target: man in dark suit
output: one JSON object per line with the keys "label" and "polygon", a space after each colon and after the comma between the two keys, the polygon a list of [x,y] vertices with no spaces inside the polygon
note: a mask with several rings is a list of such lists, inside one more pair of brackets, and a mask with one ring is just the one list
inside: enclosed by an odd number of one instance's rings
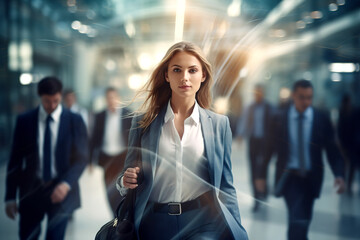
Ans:
{"label": "man in dark suit", "polygon": [[240,122],[238,133],[239,136],[248,138],[248,153],[250,169],[251,182],[251,186],[253,191],[253,195],[255,199],[254,205],[252,210],[255,212],[259,209],[260,205],[259,200],[265,200],[267,195],[267,191],[263,192],[257,191],[255,187],[255,180],[258,175],[259,169],[261,165],[264,160],[265,154],[265,150],[268,145],[269,139],[270,126],[269,125],[272,113],[273,112],[272,107],[264,98],[264,87],[259,84],[254,87],[254,101],[247,109],[243,117]]}
{"label": "man in dark suit", "polygon": [[282,112],[273,120],[272,129],[272,146],[261,169],[260,179],[256,181],[256,186],[259,191],[264,191],[267,166],[273,152],[277,152],[275,194],[278,197],[283,196],[288,210],[288,231],[287,235],[289,240],[306,240],[312,216],[314,200],[320,196],[324,172],[324,166],[322,158],[322,151],[325,150],[327,154],[327,158],[335,178],[334,184],[338,193],[343,193],[345,189],[344,174],[344,163],[337,146],[335,142],[334,131],[328,115],[311,106],[313,97],[313,86],[308,80],[299,80],[294,83],[292,97],[294,102],[287,109]]}
{"label": "man in dark suit", "polygon": [[[6,187],[6,213],[9,218],[14,219],[19,211],[20,218],[19,222],[20,226],[19,231],[20,239],[37,239],[40,234],[41,222],[46,214],[48,218],[46,234],[46,239],[64,239],[65,232],[68,220],[74,210],[80,207],[80,200],[78,180],[87,163],[88,155],[87,137],[85,125],[81,117],[63,108],[60,103],[61,99],[62,84],[56,77],[46,77],[39,82],[38,91],[41,101],[40,107],[20,115],[17,119],[11,152],[7,170]],[[19,205],[16,201],[18,189],[19,191]]]}
{"label": "man in dark suit", "polygon": [[120,201],[121,197],[116,188],[115,183],[118,175],[123,168],[126,155],[126,151],[128,144],[128,137],[131,124],[130,111],[126,108],[120,108],[120,98],[115,88],[109,87],[106,91],[106,95],[107,109],[95,115],[94,127],[90,144],[90,161],[97,159],[99,164],[104,170],[104,177],[109,204],[114,214]]}

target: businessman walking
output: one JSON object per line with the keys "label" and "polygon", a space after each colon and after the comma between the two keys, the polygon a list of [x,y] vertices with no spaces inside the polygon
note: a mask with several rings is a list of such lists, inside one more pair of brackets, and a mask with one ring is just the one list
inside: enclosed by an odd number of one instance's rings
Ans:
{"label": "businessman walking", "polygon": [[268,153],[265,161],[261,168],[260,178],[256,182],[256,186],[260,192],[265,190],[265,178],[268,164],[273,153],[277,154],[276,170],[275,193],[278,197],[283,196],[288,210],[288,231],[287,235],[289,240],[306,240],[312,217],[313,207],[315,199],[319,198],[324,174],[324,165],[322,157],[322,151],[325,150],[327,154],[327,159],[335,178],[334,183],[338,193],[343,193],[345,189],[344,174],[344,163],[337,146],[335,142],[334,131],[328,115],[317,109],[311,106],[313,97],[313,87],[310,81],[304,80],[299,80],[294,83],[292,97],[294,102],[273,120],[271,137],[273,145]]}
{"label": "businessman walking", "polygon": [[87,162],[88,154],[87,135],[85,126],[81,117],[62,107],[61,102],[62,83],[55,77],[46,77],[38,83],[38,92],[41,102],[40,106],[18,116],[15,129],[10,157],[7,170],[5,199],[7,216],[13,220],[19,212],[19,233],[20,239],[38,239],[41,231],[41,222],[47,214],[46,239],[64,239],[68,219],[74,210],[80,207],[80,198],[78,180]]}

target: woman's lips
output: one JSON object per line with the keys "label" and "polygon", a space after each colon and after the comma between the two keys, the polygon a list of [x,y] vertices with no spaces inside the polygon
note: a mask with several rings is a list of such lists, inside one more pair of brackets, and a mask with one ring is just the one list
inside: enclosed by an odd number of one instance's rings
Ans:
{"label": "woman's lips", "polygon": [[183,86],[178,87],[182,89],[188,89],[192,87],[185,85]]}

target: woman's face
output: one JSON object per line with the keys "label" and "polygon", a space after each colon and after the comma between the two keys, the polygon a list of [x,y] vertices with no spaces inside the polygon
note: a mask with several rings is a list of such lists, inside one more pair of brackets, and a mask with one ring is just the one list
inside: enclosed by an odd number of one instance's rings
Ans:
{"label": "woman's face", "polygon": [[169,63],[167,71],[165,75],[166,81],[170,83],[170,89],[171,87],[173,98],[174,96],[183,97],[195,97],[196,93],[200,88],[202,82],[204,82],[206,77],[203,71],[201,63],[196,57],[186,52],[177,52],[172,58]]}

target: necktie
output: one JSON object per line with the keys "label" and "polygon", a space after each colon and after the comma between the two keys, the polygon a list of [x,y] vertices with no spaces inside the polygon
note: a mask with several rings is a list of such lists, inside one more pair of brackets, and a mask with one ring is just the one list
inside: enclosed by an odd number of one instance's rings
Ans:
{"label": "necktie", "polygon": [[298,152],[299,166],[300,174],[304,176],[305,176],[306,172],[305,163],[304,151],[305,153],[304,144],[304,138],[303,123],[304,117],[303,113],[300,113],[298,119],[298,142]]}
{"label": "necktie", "polygon": [[46,120],[46,124],[44,137],[43,152],[43,179],[46,183],[47,182],[50,180],[51,180],[51,135],[50,122],[53,120],[51,116],[49,115],[48,115]]}

